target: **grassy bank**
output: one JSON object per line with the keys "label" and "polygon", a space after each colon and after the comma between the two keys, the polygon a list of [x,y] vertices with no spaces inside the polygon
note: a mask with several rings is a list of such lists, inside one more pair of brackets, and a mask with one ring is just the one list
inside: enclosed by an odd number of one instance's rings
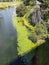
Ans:
{"label": "grassy bank", "polygon": [[[25,58],[26,56],[28,63],[30,59],[31,60],[35,52],[34,49],[35,51],[37,47],[41,45],[46,41],[44,40],[39,40],[35,43],[32,42],[28,37],[28,36],[30,33],[29,29],[30,30],[33,30],[31,31],[35,30],[35,27],[30,24],[29,22],[30,22],[28,18],[28,17],[32,11],[37,7],[35,6],[26,6],[26,14],[22,17],[14,17],[13,22],[15,28],[17,32],[17,37],[18,35],[17,39],[18,43],[18,49],[17,47],[18,51],[18,55],[21,56],[25,56]],[[29,54],[28,55],[28,53],[29,53]]]}
{"label": "grassy bank", "polygon": [[21,2],[0,2],[0,10],[7,8],[14,6],[17,6],[23,3]]}
{"label": "grassy bank", "polygon": [[34,43],[31,42],[28,38],[28,31],[24,25],[23,27],[23,22],[22,18],[15,18],[15,20],[14,24],[16,29],[18,33],[18,40],[17,38],[18,42],[18,46],[19,46],[18,50],[19,54],[18,52],[19,55],[23,55],[23,54],[28,52],[29,51],[34,47]]}
{"label": "grassy bank", "polygon": [[[29,33],[29,29],[25,27],[23,21],[24,23],[24,18],[22,17],[16,17],[13,19],[13,23],[15,28],[17,32],[17,37],[18,35],[17,39],[18,43],[18,49],[17,47],[19,57],[20,56],[24,56],[25,57],[24,60],[26,57],[26,60],[24,61],[29,62],[31,60],[34,55],[35,52],[34,49],[35,51],[37,47],[41,45],[46,41],[43,40],[39,40],[37,43],[33,43],[28,37]],[[30,29],[34,30],[30,24],[29,23],[25,23]],[[26,18],[25,21],[27,22]]]}

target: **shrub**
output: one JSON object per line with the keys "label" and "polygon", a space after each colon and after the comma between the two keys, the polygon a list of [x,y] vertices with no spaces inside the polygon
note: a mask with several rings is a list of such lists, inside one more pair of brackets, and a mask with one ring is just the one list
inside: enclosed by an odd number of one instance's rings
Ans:
{"label": "shrub", "polygon": [[24,16],[26,12],[26,8],[25,5],[22,4],[16,8],[16,12],[19,17],[20,17]]}
{"label": "shrub", "polygon": [[49,16],[49,10],[45,12],[44,11],[43,17],[43,21],[44,19],[47,23]]}
{"label": "shrub", "polygon": [[32,42],[36,43],[34,42],[37,42],[37,36],[35,31],[32,31],[30,35],[29,34],[29,38]]}
{"label": "shrub", "polygon": [[34,4],[36,0],[23,0],[24,4],[27,5],[33,5]]}
{"label": "shrub", "polygon": [[49,0],[37,0],[43,3],[48,6],[49,6]]}
{"label": "shrub", "polygon": [[32,31],[29,37],[33,42],[36,42],[41,39],[44,40],[46,37],[47,39],[47,29],[45,25],[41,24],[37,25],[34,31]]}
{"label": "shrub", "polygon": [[44,3],[49,6],[49,0],[43,0]]}
{"label": "shrub", "polygon": [[37,35],[39,38],[40,39],[45,39],[47,36],[47,29],[45,25],[41,24],[39,24],[38,26],[37,24],[35,31]]}
{"label": "shrub", "polygon": [[45,22],[45,24],[47,28],[48,34],[49,32],[49,22]]}

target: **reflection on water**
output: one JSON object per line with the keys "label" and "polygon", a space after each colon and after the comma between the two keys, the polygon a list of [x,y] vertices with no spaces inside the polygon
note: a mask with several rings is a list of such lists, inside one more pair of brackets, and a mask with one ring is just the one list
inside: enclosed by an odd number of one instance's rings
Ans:
{"label": "reflection on water", "polygon": [[15,15],[15,7],[7,9],[6,10],[0,11],[0,65],[5,65],[12,60],[16,58],[16,32],[13,26],[12,21],[13,15]]}

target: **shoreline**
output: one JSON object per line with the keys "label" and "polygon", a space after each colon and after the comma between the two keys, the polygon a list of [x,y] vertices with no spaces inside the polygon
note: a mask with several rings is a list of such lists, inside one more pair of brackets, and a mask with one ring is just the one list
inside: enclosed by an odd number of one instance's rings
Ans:
{"label": "shoreline", "polygon": [[15,6],[19,6],[19,5],[23,3],[21,2],[0,2],[0,10],[2,10],[6,8],[9,8]]}

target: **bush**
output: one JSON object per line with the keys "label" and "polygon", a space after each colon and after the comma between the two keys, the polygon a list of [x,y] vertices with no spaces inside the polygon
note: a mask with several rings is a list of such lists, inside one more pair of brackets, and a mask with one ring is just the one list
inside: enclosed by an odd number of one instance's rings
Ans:
{"label": "bush", "polygon": [[29,34],[29,38],[32,42],[36,43],[34,42],[37,42],[37,36],[35,31],[32,31],[30,35]]}
{"label": "bush", "polygon": [[16,8],[16,10],[17,16],[21,17],[25,15],[26,11],[26,9],[25,5],[22,4]]}
{"label": "bush", "polygon": [[49,6],[49,0],[43,0],[44,3]]}
{"label": "bush", "polygon": [[40,39],[45,39],[47,36],[47,29],[45,25],[41,24],[39,25],[37,25],[35,31],[37,35],[39,38]]}
{"label": "bush", "polygon": [[44,12],[43,16],[43,20],[47,22],[49,17],[49,10],[45,12]]}
{"label": "bush", "polygon": [[48,34],[49,32],[49,22],[45,22],[45,24],[47,28]]}
{"label": "bush", "polygon": [[47,29],[45,25],[41,24],[40,24],[38,25],[37,25],[34,31],[32,31],[29,37],[33,42],[36,42],[41,39],[43,40],[47,38]]}
{"label": "bush", "polygon": [[37,0],[43,3],[48,6],[49,6],[49,0]]}
{"label": "bush", "polygon": [[44,24],[40,24],[36,26],[35,31],[37,35],[44,34],[48,33],[47,32],[46,26]]}
{"label": "bush", "polygon": [[34,4],[36,0],[23,0],[24,4],[27,5],[33,5]]}

